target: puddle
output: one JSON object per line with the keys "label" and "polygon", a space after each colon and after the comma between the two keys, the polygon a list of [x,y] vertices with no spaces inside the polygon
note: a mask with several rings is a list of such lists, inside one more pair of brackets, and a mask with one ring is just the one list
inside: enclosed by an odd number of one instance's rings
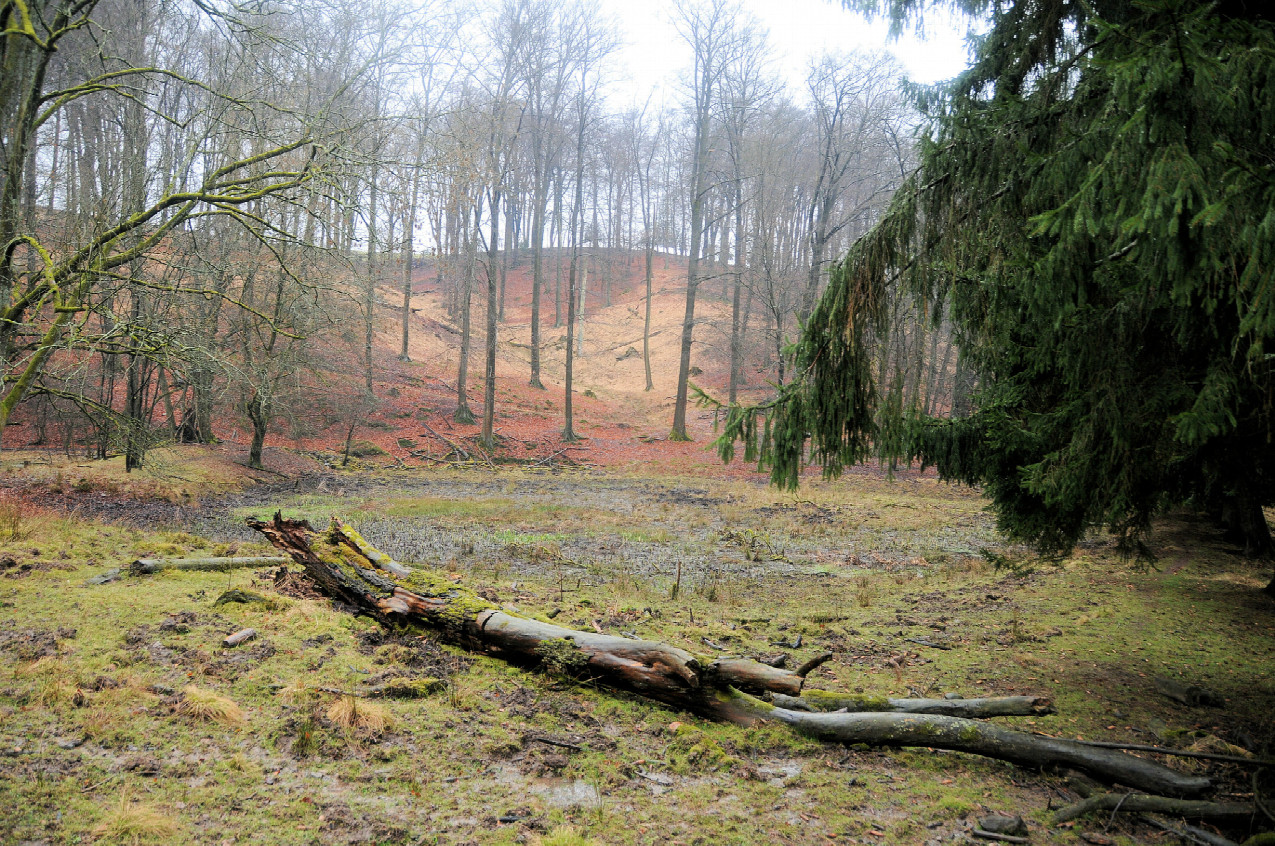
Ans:
{"label": "puddle", "polygon": [[492,769],[490,774],[499,784],[517,787],[520,792],[530,793],[549,806],[559,808],[585,807],[590,808],[600,806],[601,799],[597,789],[585,780],[553,777],[526,778],[515,768],[508,766],[500,766]]}
{"label": "puddle", "polygon": [[599,794],[594,786],[585,781],[577,779],[539,778],[532,781],[529,787],[530,792],[538,796],[548,805],[559,808],[582,807],[597,807],[601,801]]}

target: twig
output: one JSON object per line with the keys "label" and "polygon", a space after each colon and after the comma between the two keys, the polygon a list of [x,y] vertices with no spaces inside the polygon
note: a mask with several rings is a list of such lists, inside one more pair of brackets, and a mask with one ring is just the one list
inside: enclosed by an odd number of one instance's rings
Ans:
{"label": "twig", "polygon": [[1239,846],[1235,842],[1190,825],[1185,825],[1180,829],[1169,824],[1149,814],[1141,814],[1140,818],[1154,827],[1178,837],[1184,841],[1202,846]]}
{"label": "twig", "polygon": [[578,752],[583,751],[583,747],[569,742],[555,740],[550,738],[539,736],[529,736],[527,740],[538,742],[551,746],[569,749]]}
{"label": "twig", "polygon": [[580,447],[572,446],[567,446],[549,455],[534,462],[528,466],[537,467],[550,462],[559,457],[564,455],[567,451],[571,450],[580,449]]}
{"label": "twig", "polygon": [[728,651],[727,648],[709,639],[709,638],[705,636],[700,639],[709,647],[719,651]]}
{"label": "twig", "polygon": [[326,686],[313,686],[311,689],[344,697],[359,698],[367,699],[369,697],[364,694]]}
{"label": "twig", "polygon": [[1117,815],[1126,801],[1133,795],[1129,793],[1125,793],[1119,799],[1112,810],[1108,822],[1104,828],[1104,832],[1110,830],[1110,828],[1114,823]]}
{"label": "twig", "polygon": [[425,429],[427,433],[442,441],[451,448],[451,450],[464,459],[468,460],[471,457],[467,451],[449,439],[439,434],[423,421],[419,421],[421,426]]}
{"label": "twig", "polygon": [[1253,799],[1256,806],[1270,821],[1275,822],[1275,815],[1272,811],[1266,804],[1261,794],[1259,779],[1260,770],[1256,770],[1252,775]]}
{"label": "twig", "polygon": [[1025,844],[1030,843],[1030,839],[1027,837],[996,833],[977,828],[970,832],[972,836],[984,839],[1002,842],[1020,844]]}
{"label": "twig", "polygon": [[834,657],[832,652],[825,652],[806,661],[795,671],[798,676],[805,677],[812,671]]}
{"label": "twig", "polygon": [[946,651],[952,649],[952,647],[947,645],[937,643],[927,640],[919,638],[907,638],[906,641],[927,647]]}

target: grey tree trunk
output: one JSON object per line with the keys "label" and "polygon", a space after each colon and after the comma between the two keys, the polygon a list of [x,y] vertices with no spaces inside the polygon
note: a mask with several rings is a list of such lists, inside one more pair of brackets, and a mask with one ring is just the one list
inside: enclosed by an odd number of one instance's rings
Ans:
{"label": "grey tree trunk", "polygon": [[466,425],[471,425],[476,421],[467,401],[467,371],[472,337],[471,322],[472,297],[477,259],[476,252],[476,233],[480,224],[481,210],[481,199],[475,205],[473,216],[473,229],[465,232],[465,239],[467,259],[461,296],[461,346],[459,356],[457,382],[457,406],[453,416],[455,422]]}

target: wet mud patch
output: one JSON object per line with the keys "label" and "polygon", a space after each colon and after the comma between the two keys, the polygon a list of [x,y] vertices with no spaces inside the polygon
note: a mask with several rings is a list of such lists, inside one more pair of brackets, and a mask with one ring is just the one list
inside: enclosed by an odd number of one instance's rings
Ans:
{"label": "wet mud patch", "polygon": [[0,628],[0,652],[11,654],[19,661],[35,661],[43,658],[56,657],[59,653],[60,645],[65,641],[75,639],[78,631],[74,628],[62,627],[54,629],[39,629],[35,628],[21,629],[14,628],[14,622],[9,621],[10,628]]}

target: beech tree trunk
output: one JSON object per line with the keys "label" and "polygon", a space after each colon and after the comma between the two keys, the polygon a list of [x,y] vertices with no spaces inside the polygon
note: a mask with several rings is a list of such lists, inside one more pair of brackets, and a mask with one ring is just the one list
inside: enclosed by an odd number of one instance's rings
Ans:
{"label": "beech tree trunk", "polygon": [[[536,665],[605,686],[634,691],[650,698],[712,718],[746,725],[767,719],[783,723],[801,734],[833,743],[940,748],[968,752],[1032,767],[1069,767],[1142,792],[1175,796],[1198,795],[1210,786],[1207,778],[1185,775],[1153,761],[1118,751],[1000,727],[971,719],[927,713],[807,713],[840,695],[822,692],[795,701],[804,687],[805,675],[743,658],[709,659],[668,644],[579,631],[509,613],[436,572],[407,568],[376,550],[352,529],[335,521],[325,532],[317,532],[304,521],[287,520],[277,513],[271,521],[246,521],[297,562],[326,595],[390,625],[424,625],[452,642],[524,665]],[[1049,709],[1047,700],[1015,696],[1017,710]],[[766,695],[793,707],[780,707],[748,694]],[[910,700],[886,700],[886,705],[904,703]],[[841,708],[854,699],[845,697]]]}

